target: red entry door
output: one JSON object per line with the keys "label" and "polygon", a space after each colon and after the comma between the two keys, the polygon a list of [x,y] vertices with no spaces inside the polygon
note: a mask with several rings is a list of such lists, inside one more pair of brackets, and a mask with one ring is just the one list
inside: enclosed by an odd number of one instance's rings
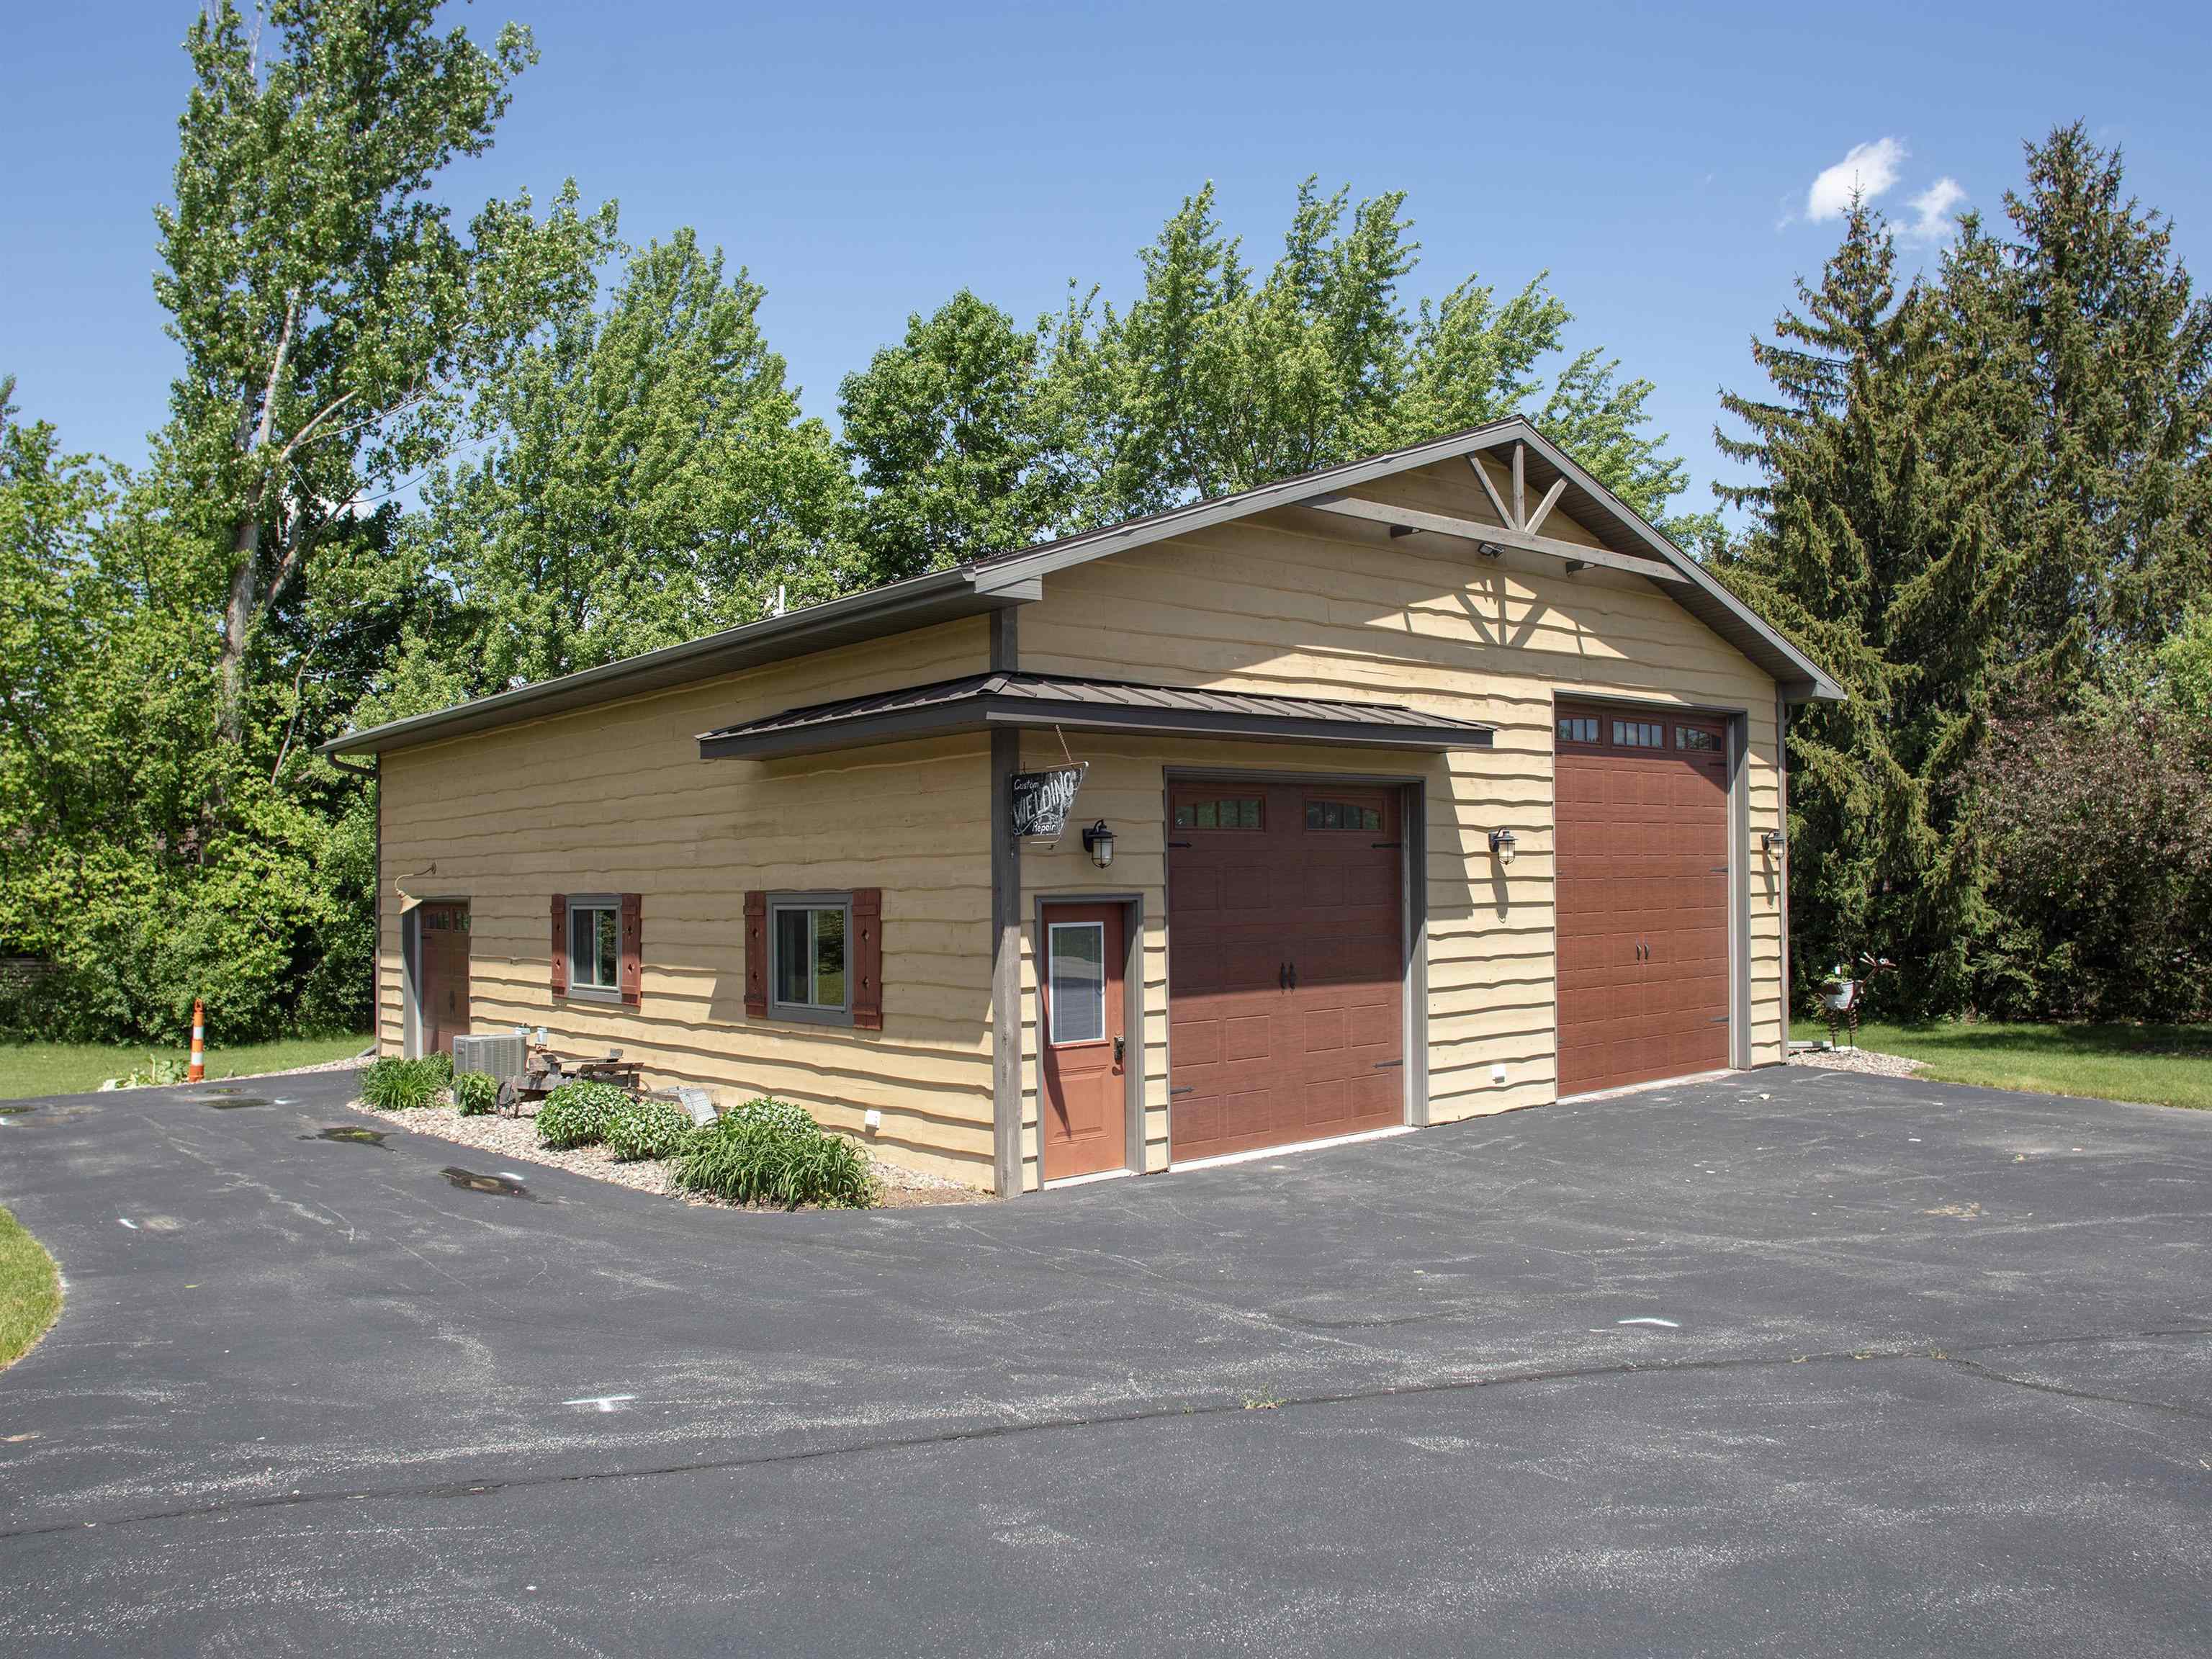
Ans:
{"label": "red entry door", "polygon": [[1126,1167],[1126,1051],[1122,965],[1126,944],[1122,908],[1118,905],[1050,905],[1044,910],[1042,987],[1043,1111],[1040,1133],[1043,1178],[1049,1181]]}
{"label": "red entry door", "polygon": [[423,1053],[452,1052],[453,1037],[470,1031],[470,910],[467,903],[431,902],[420,906],[417,922],[421,971],[421,1036]]}

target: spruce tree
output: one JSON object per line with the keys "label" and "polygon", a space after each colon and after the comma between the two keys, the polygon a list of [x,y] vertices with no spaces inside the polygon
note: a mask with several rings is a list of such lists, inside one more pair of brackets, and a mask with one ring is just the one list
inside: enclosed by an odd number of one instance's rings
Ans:
{"label": "spruce tree", "polygon": [[[1847,689],[1847,701],[1799,710],[1791,727],[1793,962],[1804,978],[1869,949],[1899,963],[1897,994],[1911,1011],[1952,1006],[1962,993],[1972,939],[1985,925],[1983,865],[1952,781],[1980,740],[2017,562],[1990,508],[2021,464],[2016,448],[1990,441],[2007,422],[2005,358],[1964,349],[1971,337],[2004,331],[1981,311],[1955,312],[1940,289],[1898,289],[1893,240],[1879,213],[1855,203],[1837,252],[1751,353],[1771,387],[1763,398],[1724,392],[1722,404],[1748,431],[1716,435],[1724,453],[1753,469],[1754,480],[1719,492],[1751,517],[1748,534],[1719,556],[1718,572],[1785,629]],[[1978,239],[1959,257],[1987,258]]]}
{"label": "spruce tree", "polygon": [[2094,144],[2077,121],[2027,147],[2027,188],[2004,198],[2015,240],[2006,247],[2008,270],[1986,274],[2011,290],[2035,401],[2036,481],[2013,508],[2017,534],[2034,552],[2021,597],[2021,652],[2154,647],[2178,626],[2191,600],[2212,588],[2212,304],[2193,295],[2190,275],[2172,252],[2171,221],[2124,193],[2123,156]]}

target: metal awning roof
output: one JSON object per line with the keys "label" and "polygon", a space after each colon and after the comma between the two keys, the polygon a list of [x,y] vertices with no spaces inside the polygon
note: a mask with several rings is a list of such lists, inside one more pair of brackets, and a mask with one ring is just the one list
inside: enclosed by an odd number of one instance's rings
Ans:
{"label": "metal awning roof", "polygon": [[1291,742],[1420,750],[1489,748],[1492,728],[1389,704],[1171,687],[1101,679],[1001,671],[792,709],[699,735],[701,757],[774,757],[939,735],[1024,728]]}

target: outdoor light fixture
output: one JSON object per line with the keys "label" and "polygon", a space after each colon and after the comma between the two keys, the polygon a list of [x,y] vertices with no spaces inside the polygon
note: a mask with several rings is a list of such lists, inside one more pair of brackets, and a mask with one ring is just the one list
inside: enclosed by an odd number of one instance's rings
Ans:
{"label": "outdoor light fixture", "polygon": [[1103,818],[1082,831],[1083,845],[1097,867],[1103,870],[1110,866],[1113,860],[1115,837],[1115,833]]}
{"label": "outdoor light fixture", "polygon": [[1762,838],[1764,847],[1770,853],[1780,852],[1786,845],[1786,834],[1782,829],[1771,829],[1764,832]]}
{"label": "outdoor light fixture", "polygon": [[1491,850],[1501,865],[1509,865],[1516,859],[1516,838],[1515,832],[1510,829],[1492,830],[1488,837]]}
{"label": "outdoor light fixture", "polygon": [[1476,550],[1479,555],[1486,559],[1495,560],[1502,557],[1504,550],[1494,543],[1486,542],[1478,543]]}

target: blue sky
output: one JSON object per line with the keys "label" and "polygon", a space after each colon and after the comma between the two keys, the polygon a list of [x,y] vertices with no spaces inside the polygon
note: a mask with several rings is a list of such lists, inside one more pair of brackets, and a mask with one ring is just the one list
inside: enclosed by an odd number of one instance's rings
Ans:
{"label": "blue sky", "polygon": [[[1056,304],[1070,276],[1127,297],[1139,247],[1184,196],[1210,179],[1254,256],[1273,258],[1299,179],[1310,172],[1363,195],[1403,188],[1425,252],[1408,299],[1478,272],[1508,291],[1542,270],[1577,315],[1572,344],[1602,343],[1660,388],[1654,404],[1696,480],[1684,507],[1707,506],[1716,388],[1749,383],[1745,347],[1834,242],[1815,181],[1847,159],[1900,222],[1917,221],[1916,200],[1996,210],[2027,137],[2075,117],[2127,152],[2136,193],[2172,216],[2193,270],[2212,257],[2212,101],[2203,95],[2212,8],[2167,3],[2090,10],[2034,0],[1979,6],[1565,7],[1133,4],[1079,9],[914,4],[607,6],[602,0],[492,0],[452,13],[485,34],[512,16],[533,26],[544,59],[523,81],[495,149],[453,182],[457,203],[575,176],[589,199],[619,198],[625,238],[638,244],[688,222],[767,285],[766,326],[814,412],[834,420],[837,379],[963,283],[1024,319]],[[137,460],[161,416],[174,355],[150,291],[154,205],[166,196],[188,68],[178,45],[193,7],[178,3],[46,7],[15,13],[0,76],[0,151],[13,158],[0,191],[0,374],[15,373],[24,413],[57,422],[68,445]]]}

